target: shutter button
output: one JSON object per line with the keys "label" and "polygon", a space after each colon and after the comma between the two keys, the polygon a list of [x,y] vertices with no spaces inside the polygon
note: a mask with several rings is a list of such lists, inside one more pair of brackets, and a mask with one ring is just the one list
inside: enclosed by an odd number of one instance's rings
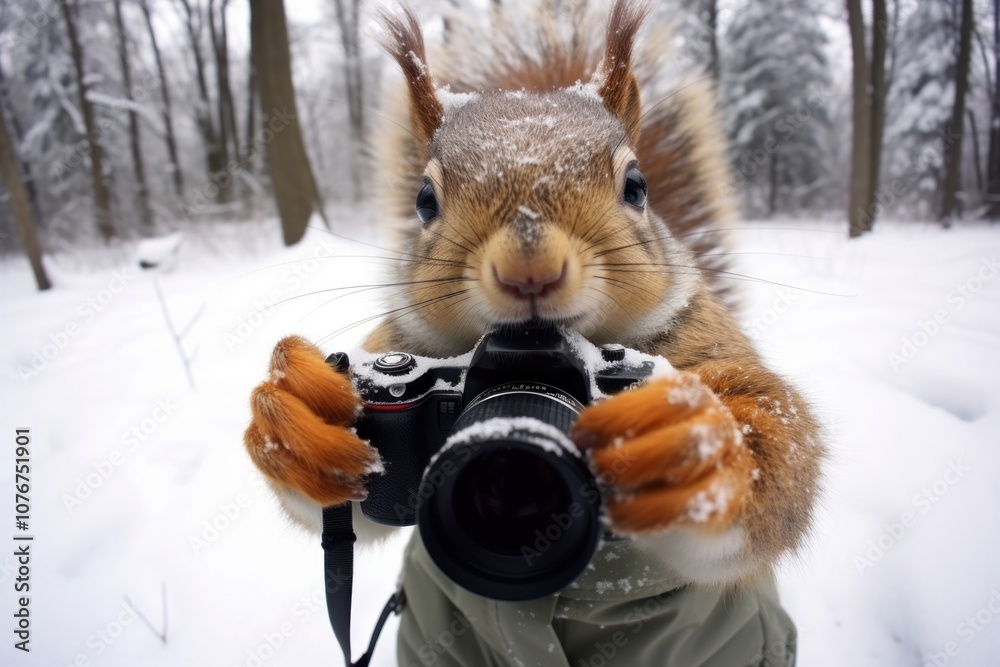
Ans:
{"label": "shutter button", "polygon": [[389,375],[403,375],[407,373],[415,367],[416,361],[412,355],[401,352],[392,352],[379,357],[374,364],[374,369],[382,373]]}
{"label": "shutter button", "polygon": [[620,362],[624,360],[626,353],[626,349],[623,345],[617,344],[609,344],[601,346],[601,354],[604,361],[609,363]]}

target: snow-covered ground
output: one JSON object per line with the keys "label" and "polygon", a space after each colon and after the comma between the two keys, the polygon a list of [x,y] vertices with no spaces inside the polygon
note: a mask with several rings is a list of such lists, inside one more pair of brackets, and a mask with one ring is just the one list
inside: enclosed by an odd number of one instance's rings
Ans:
{"label": "snow-covered ground", "polygon": [[[378,311],[377,289],[350,296],[333,288],[377,283],[388,254],[315,231],[290,251],[264,251],[278,236],[272,225],[186,242],[171,273],[140,272],[130,253],[51,262],[57,289],[38,295],[24,261],[0,262],[0,319],[3,323],[0,418],[8,459],[0,462],[3,493],[0,559],[0,611],[10,627],[15,601],[13,476],[15,428],[31,429],[31,654],[17,652],[9,629],[0,654],[4,665],[188,665],[237,666],[339,664],[340,656],[325,614],[319,543],[287,525],[244,454],[240,436],[248,420],[247,395],[264,373],[271,346],[280,336],[297,331],[316,340]],[[1000,229],[976,225],[945,231],[927,224],[883,224],[869,237],[848,243],[840,226],[812,222],[751,224],[738,234],[738,284],[746,290],[745,322],[766,358],[810,395],[827,423],[831,450],[823,508],[809,548],[781,569],[781,594],[801,630],[800,665],[896,667],[1000,664],[1000,314]],[[403,541],[358,558],[354,643],[362,647],[396,576]],[[183,338],[196,388],[191,388],[159,306],[156,279],[179,331],[201,311]],[[328,352],[357,344],[370,322],[323,343]],[[394,623],[389,623],[373,665],[392,666]]]}

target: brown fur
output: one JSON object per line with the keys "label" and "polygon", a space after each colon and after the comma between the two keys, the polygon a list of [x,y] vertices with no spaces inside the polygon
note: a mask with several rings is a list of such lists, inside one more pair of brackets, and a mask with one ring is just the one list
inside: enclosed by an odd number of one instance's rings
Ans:
{"label": "brown fur", "polygon": [[820,427],[808,404],[794,387],[765,367],[728,312],[708,290],[703,290],[682,314],[674,327],[651,345],[651,349],[671,360],[675,367],[697,373],[706,386],[714,392],[740,425],[745,427],[744,444],[753,455],[754,465],[759,472],[752,488],[752,501],[745,504],[738,518],[749,529],[752,554],[762,562],[771,562],[782,553],[799,547],[812,520],[825,450],[820,441]]}
{"label": "brown fur", "polygon": [[[568,34],[559,34],[547,3],[538,3],[536,15],[525,21],[505,21],[494,16],[489,23],[471,23],[461,15],[450,17],[453,35],[438,51],[428,54],[436,81],[457,94],[482,91],[524,91],[543,94],[589,80],[612,54],[628,49],[635,66],[631,74],[641,93],[632,98],[642,109],[636,154],[650,186],[650,206],[669,228],[673,236],[695,252],[694,266],[706,271],[705,280],[731,307],[739,303],[725,272],[730,267],[725,258],[727,232],[734,215],[726,186],[729,182],[712,87],[706,73],[670,74],[669,28],[661,26],[637,48],[618,39],[611,50],[612,37],[635,33],[639,21],[647,15],[648,2],[616,2],[604,26],[603,17],[583,3],[568,17],[557,19],[568,26]],[[423,150],[414,141],[406,119],[395,115],[379,131],[379,170],[393,173],[391,196],[397,216],[412,216],[413,196],[426,160],[415,159]],[[393,102],[388,109],[390,115],[407,105]],[[603,28],[607,41],[594,40]],[[611,56],[618,64],[628,59],[616,54]],[[626,70],[616,70],[623,80]]]}
{"label": "brown fur", "polygon": [[648,5],[633,2],[615,2],[608,20],[606,43],[604,57],[596,76],[602,80],[599,93],[609,111],[620,119],[633,144],[637,144],[641,127],[641,106],[639,85],[633,72],[632,61],[635,39],[639,28],[649,12]]}
{"label": "brown fur", "polygon": [[270,367],[271,379],[258,386],[251,396],[252,422],[245,435],[245,443],[252,460],[271,481],[281,486],[293,489],[325,506],[363,497],[363,477],[381,465],[376,450],[348,430],[358,413],[360,401],[347,378],[331,371],[319,349],[304,339],[292,336],[280,341],[273,352]]}
{"label": "brown fur", "polygon": [[424,144],[429,143],[440,124],[443,113],[443,108],[435,93],[435,84],[427,69],[427,60],[423,37],[417,18],[411,11],[407,10],[401,16],[382,11],[379,17],[384,29],[381,41],[383,47],[395,60],[404,74],[409,91],[410,120],[418,139]]}
{"label": "brown fur", "polygon": [[[382,168],[391,171],[396,214],[406,226],[405,251],[423,261],[402,263],[393,309],[365,344],[372,351],[402,350],[437,357],[466,352],[481,334],[499,324],[540,316],[576,329],[596,343],[618,342],[666,357],[680,372],[589,407],[581,416],[574,435],[600,472],[614,481],[608,505],[614,529],[638,534],[685,524],[712,533],[736,526],[746,529],[748,558],[763,568],[800,543],[810,522],[822,454],[817,424],[794,389],[764,367],[720,296],[720,237],[729,207],[715,186],[726,175],[705,87],[689,81],[661,98],[642,100],[640,93],[656,90],[656,58],[633,44],[646,6],[631,0],[616,0],[605,28],[603,49],[592,41],[585,18],[575,17],[569,39],[544,20],[534,37],[499,21],[495,36],[475,32],[463,43],[458,26],[431,77],[417,20],[408,9],[402,17],[385,17],[386,47],[403,70],[408,98],[397,128],[384,132]],[[269,479],[322,503],[356,494],[378,457],[345,428],[358,399],[344,380],[326,376],[321,353],[298,338],[279,343],[271,369],[281,371],[255,391],[247,447]],[[634,160],[649,181],[649,204],[640,209],[621,200],[626,169]],[[413,213],[413,199],[425,176],[433,184],[441,214],[424,226]],[[564,271],[552,288],[531,298],[510,289],[511,282],[547,279]],[[433,81],[449,85],[452,93],[477,92],[474,98],[438,97]],[[705,496],[721,501],[707,516],[694,511]],[[595,74],[593,90],[572,85]],[[268,445],[264,434],[289,446]]]}

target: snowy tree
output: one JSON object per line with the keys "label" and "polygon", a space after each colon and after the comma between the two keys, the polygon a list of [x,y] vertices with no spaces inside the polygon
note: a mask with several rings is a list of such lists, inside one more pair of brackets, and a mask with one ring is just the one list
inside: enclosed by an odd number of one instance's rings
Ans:
{"label": "snowy tree", "polygon": [[987,88],[991,89],[988,139],[986,189],[987,200],[986,216],[993,220],[1000,220],[1000,0],[993,0],[992,5],[993,33],[993,56],[992,61],[994,78],[991,85],[989,73],[989,59],[984,57],[984,68],[986,72]]}
{"label": "snowy tree", "polygon": [[355,200],[362,198],[363,178],[361,159],[365,138],[364,115],[364,81],[359,28],[360,6],[359,0],[334,0],[344,54],[344,76],[349,110],[352,165],[352,195]]}
{"label": "snowy tree", "polygon": [[966,119],[966,108],[972,45],[972,26],[974,21],[973,0],[962,0],[961,9],[960,45],[957,56],[954,104],[951,118],[948,125],[945,155],[946,159],[946,173],[943,186],[943,198],[940,217],[947,222],[957,211],[960,185],[963,132]]}
{"label": "snowy tree", "polygon": [[790,210],[810,205],[828,176],[823,135],[829,124],[827,101],[831,93],[831,80],[824,50],[827,40],[817,21],[817,14],[808,4],[786,0],[761,0],[750,4],[735,14],[726,32],[722,50],[720,89],[731,146],[736,187],[744,187],[745,207],[749,213],[772,215],[779,209]]}
{"label": "snowy tree", "polygon": [[78,31],[77,3],[67,0],[59,0],[69,42],[71,55],[76,75],[76,91],[79,108],[83,121],[83,134],[88,146],[88,151],[92,177],[94,210],[97,227],[106,242],[117,235],[111,212],[111,197],[104,168],[104,149],[92,99],[89,94],[94,79],[89,73]]}
{"label": "snowy tree", "polygon": [[130,149],[132,157],[132,165],[136,183],[136,199],[140,223],[143,232],[148,233],[153,229],[152,214],[149,203],[149,194],[140,138],[139,117],[134,106],[132,78],[130,59],[131,47],[122,12],[122,0],[113,0],[113,6],[119,59],[121,67],[121,74],[124,91],[124,99],[130,103],[127,113]]}
{"label": "snowy tree", "polygon": [[720,13],[719,0],[675,0],[674,2],[662,3],[658,7],[663,14],[677,15],[677,5],[681,6],[680,19],[677,23],[678,43],[676,56],[684,67],[700,67],[717,83],[719,78],[719,41]]}
{"label": "snowy tree", "polygon": [[881,168],[887,88],[886,57],[890,41],[889,32],[895,38],[900,3],[896,2],[893,16],[897,18],[891,25],[885,0],[872,0],[870,55],[862,0],[847,0],[846,5],[852,57],[851,79],[852,129],[850,176],[848,192],[848,211],[849,233],[851,237],[859,236],[871,230],[880,205],[878,197],[879,175]]}
{"label": "snowy tree", "polygon": [[948,138],[944,131],[952,115],[955,96],[956,61],[955,50],[957,31],[956,15],[949,0],[928,0],[920,3],[900,27],[895,72],[888,106],[891,111],[887,116],[885,182],[895,184],[892,197],[916,207],[919,215],[929,215],[938,197],[944,173],[944,158]]}
{"label": "snowy tree", "polygon": [[323,213],[323,204],[302,137],[297,111],[295,91],[292,77],[286,16],[283,1],[251,0],[251,36],[253,65],[259,82],[259,94],[265,122],[276,121],[281,129],[267,147],[266,158],[270,177],[274,188],[282,224],[283,239],[286,245],[293,245],[303,238],[310,216],[315,212]]}
{"label": "snowy tree", "polygon": [[22,246],[28,258],[39,290],[43,291],[49,289],[51,285],[42,262],[41,251],[37,233],[37,223],[34,208],[31,203],[28,191],[24,184],[22,174],[22,163],[16,153],[13,140],[8,128],[4,112],[0,109],[0,182],[4,185],[11,210]]}
{"label": "snowy tree", "polygon": [[[70,52],[65,24],[58,4],[27,0],[9,8],[2,17],[3,45],[2,54],[3,96],[13,140],[24,165],[22,170],[43,234],[47,228],[65,232],[71,237],[89,236],[94,229],[89,225],[81,225],[80,207],[88,207],[93,193],[85,122],[80,110],[76,87],[76,74]],[[91,61],[92,81],[98,78],[96,62]]]}
{"label": "snowy tree", "polygon": [[178,199],[184,201],[184,181],[179,159],[172,107],[170,88],[153,20],[153,16],[148,0],[139,0],[140,8],[142,12],[146,29],[156,68],[161,101],[161,115],[164,127],[164,139],[168,154],[169,162],[169,170],[175,193]]}

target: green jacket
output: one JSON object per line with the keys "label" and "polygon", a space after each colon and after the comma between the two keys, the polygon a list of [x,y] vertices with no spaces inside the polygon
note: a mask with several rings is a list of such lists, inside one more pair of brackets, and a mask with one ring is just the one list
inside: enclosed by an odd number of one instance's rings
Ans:
{"label": "green jacket", "polygon": [[408,547],[402,578],[408,601],[401,619],[397,652],[400,667],[787,667],[794,665],[796,634],[794,625],[779,604],[773,580],[750,589],[683,584],[656,556],[641,551],[629,541],[605,542],[586,571],[569,587],[554,596],[526,602],[502,602],[479,597],[455,585],[433,564],[416,532]]}

